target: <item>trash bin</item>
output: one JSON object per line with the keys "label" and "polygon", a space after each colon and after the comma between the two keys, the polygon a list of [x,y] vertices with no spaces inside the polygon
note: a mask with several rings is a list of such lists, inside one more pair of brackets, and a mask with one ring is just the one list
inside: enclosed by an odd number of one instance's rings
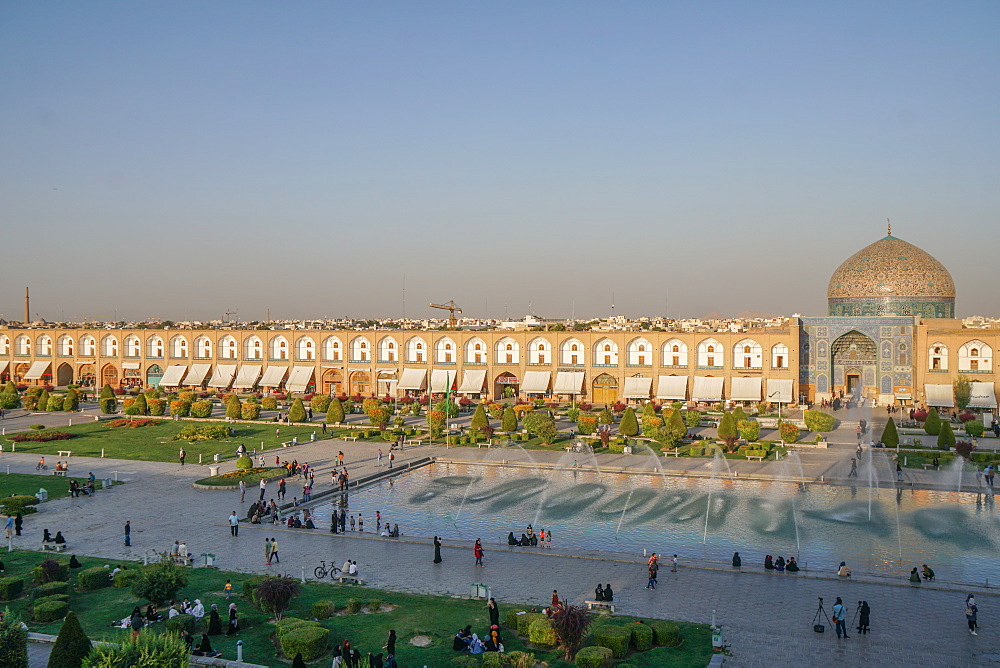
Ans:
{"label": "trash bin", "polygon": [[208,568],[210,567],[214,567],[214,563],[216,555],[208,553],[202,553],[201,555],[204,560],[204,567]]}
{"label": "trash bin", "polygon": [[210,472],[210,476],[215,476],[219,475],[220,466],[214,465],[210,465],[209,468]]}
{"label": "trash bin", "polygon": [[41,502],[47,501],[48,497],[48,493],[46,489],[40,488],[35,495],[39,500]]}
{"label": "trash bin", "polygon": [[482,583],[472,583],[471,588],[471,596],[474,598],[485,599],[487,596],[487,586]]}
{"label": "trash bin", "polygon": [[109,478],[105,478],[102,482],[102,488],[105,489],[110,489],[113,485],[113,481]]}
{"label": "trash bin", "polygon": [[220,454],[216,453],[213,457],[213,461],[217,463],[220,461]]}

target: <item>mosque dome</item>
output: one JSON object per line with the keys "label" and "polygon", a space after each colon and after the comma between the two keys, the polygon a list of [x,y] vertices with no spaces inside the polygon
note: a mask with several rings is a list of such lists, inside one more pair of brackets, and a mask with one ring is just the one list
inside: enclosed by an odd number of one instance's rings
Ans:
{"label": "mosque dome", "polygon": [[931,255],[919,248],[891,235],[891,229],[890,234],[858,251],[838,267],[831,277],[828,287],[828,302],[829,314],[835,316],[919,316],[929,318],[954,318],[955,286],[949,271]]}

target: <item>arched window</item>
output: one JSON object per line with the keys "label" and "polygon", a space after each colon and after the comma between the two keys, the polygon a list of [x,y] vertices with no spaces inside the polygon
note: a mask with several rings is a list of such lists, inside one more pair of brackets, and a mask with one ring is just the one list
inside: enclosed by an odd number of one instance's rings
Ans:
{"label": "arched window", "polygon": [[[70,335],[61,335],[57,342],[57,351],[59,356],[74,356],[75,343]],[[0,354],[7,354],[6,348],[3,344],[4,342],[0,339]]]}
{"label": "arched window", "polygon": [[485,354],[486,347],[484,341],[478,337],[474,337],[465,342],[465,364],[484,364],[487,362]]}
{"label": "arched window", "polygon": [[176,335],[171,340],[170,347],[171,345],[171,358],[184,359],[188,358],[189,353],[188,348],[188,341],[184,336]]}
{"label": "arched window", "polygon": [[220,355],[220,359],[227,359],[232,360],[238,358],[238,344],[235,338],[231,335],[227,335],[219,341]]}
{"label": "arched window", "polygon": [[930,370],[948,370],[948,350],[947,346],[940,342],[936,342],[930,346],[930,353],[928,357],[928,366]]}
{"label": "arched window", "polygon": [[274,360],[287,360],[289,357],[289,345],[287,339],[283,336],[277,336],[272,339],[270,345],[270,358]]}
{"label": "arched window", "polygon": [[638,338],[630,341],[627,346],[627,358],[629,366],[652,366],[652,357],[649,353],[651,346],[650,342],[644,338]]}
{"label": "arched window", "polygon": [[250,360],[261,360],[263,357],[263,342],[258,336],[254,335],[246,338],[243,345],[244,347],[244,358]]}
{"label": "arched window", "polygon": [[118,357],[118,342],[117,338],[111,335],[107,335],[102,340],[102,348],[101,355],[105,357]]}
{"label": "arched window", "polygon": [[435,354],[435,363],[450,364],[455,362],[454,351],[454,341],[446,336],[438,339],[434,342]]}
{"label": "arched window", "polygon": [[[0,355],[10,355],[10,338],[6,335],[2,335],[0,338]],[[68,354],[72,356],[72,341],[71,341]]]}
{"label": "arched window", "polygon": [[138,336],[130,335],[125,340],[125,356],[134,358],[141,356],[141,342]]}
{"label": "arched window", "polygon": [[497,364],[520,364],[519,344],[509,337],[503,337],[495,346]]}
{"label": "arched window", "polygon": [[992,348],[984,342],[978,340],[974,340],[964,344],[959,350],[959,371],[992,371]]}
{"label": "arched window", "polygon": [[786,344],[782,343],[778,343],[771,347],[771,364],[772,368],[780,369],[789,368],[788,355],[788,349]]}
{"label": "arched window", "polygon": [[369,361],[369,352],[368,341],[366,338],[358,336],[351,340],[350,347],[350,361],[364,362]]}
{"label": "arched window", "polygon": [[52,340],[50,336],[46,335],[40,337],[38,341],[38,354],[44,356],[48,356],[52,354]]}
{"label": "arched window", "polygon": [[762,367],[762,349],[759,343],[752,339],[743,339],[735,344],[734,349],[733,364],[734,368],[749,369],[758,369]]}
{"label": "arched window", "polygon": [[82,355],[86,357],[92,357],[96,356],[96,340],[93,336],[87,335],[82,338],[80,347]]}
{"label": "arched window", "polygon": [[147,356],[153,358],[162,358],[164,354],[164,341],[160,336],[154,335],[147,340]]}
{"label": "arched window", "polygon": [[551,363],[551,359],[548,353],[550,346],[548,341],[541,337],[537,337],[528,342],[528,363],[535,365],[543,365]]}
{"label": "arched window", "polygon": [[311,337],[303,336],[298,339],[296,343],[296,359],[302,361],[311,361],[315,359],[315,342]]}
{"label": "arched window", "polygon": [[379,351],[378,360],[384,362],[397,362],[397,351],[395,339],[387,336],[382,338],[379,342],[378,352]]}
{"label": "arched window", "polygon": [[15,340],[15,355],[23,356],[27,356],[31,355],[32,345],[31,339],[25,335],[20,335]]}
{"label": "arched window", "polygon": [[325,360],[330,361],[341,361],[342,355],[341,341],[338,337],[330,336],[325,339],[323,343],[323,355]]}
{"label": "arched window", "polygon": [[618,347],[616,343],[607,338],[603,338],[595,344],[595,357],[594,364],[601,366],[617,366],[619,362],[618,357]]}
{"label": "arched window", "polygon": [[698,346],[698,358],[697,362],[699,367],[720,367],[724,366],[724,357],[722,353],[723,348],[719,342],[713,338],[709,338],[700,342]]}
{"label": "arched window", "polygon": [[212,359],[213,345],[211,340],[206,336],[200,336],[195,342],[195,357],[201,359]]}

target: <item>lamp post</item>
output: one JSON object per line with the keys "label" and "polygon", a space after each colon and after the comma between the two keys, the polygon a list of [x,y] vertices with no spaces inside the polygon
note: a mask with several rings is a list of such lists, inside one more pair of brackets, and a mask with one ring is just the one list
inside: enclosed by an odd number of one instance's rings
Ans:
{"label": "lamp post", "polygon": [[776,402],[778,406],[778,425],[779,437],[781,441],[782,446],[784,446],[783,436],[781,432],[781,409],[780,394],[778,390],[768,395],[768,399],[778,396],[779,400]]}

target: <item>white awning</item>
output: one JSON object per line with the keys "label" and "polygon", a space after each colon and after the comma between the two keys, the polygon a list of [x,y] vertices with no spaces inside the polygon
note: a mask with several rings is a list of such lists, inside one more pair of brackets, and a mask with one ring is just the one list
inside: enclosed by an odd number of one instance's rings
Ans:
{"label": "white awning", "polygon": [[212,367],[208,364],[193,364],[185,380],[185,385],[194,386],[201,386]]}
{"label": "white awning", "polygon": [[730,380],[730,386],[729,399],[735,401],[750,401],[759,402],[761,399],[762,377],[732,377]]}
{"label": "white awning", "polygon": [[660,399],[686,401],[688,376],[659,376],[657,392],[657,398]]}
{"label": "white awning", "polygon": [[220,364],[215,367],[213,374],[207,385],[209,387],[224,389],[228,388],[232,383],[237,371],[237,365]]}
{"label": "white awning", "polygon": [[457,377],[457,371],[453,369],[433,369],[431,375],[431,379],[429,391],[432,393],[444,393],[448,391],[451,386],[455,381]]}
{"label": "white awning", "polygon": [[292,392],[304,392],[313,376],[314,371],[314,367],[298,366],[294,366],[286,383],[286,389]]}
{"label": "white awning", "polygon": [[582,387],[585,373],[581,371],[573,371],[567,372],[563,371],[559,371],[556,376],[555,385],[553,392],[555,394],[567,394],[574,395],[583,393]]}
{"label": "white awning", "polygon": [[9,362],[5,360],[0,360],[0,373],[3,373],[7,368],[9,364]]}
{"label": "white awning", "polygon": [[551,376],[551,371],[526,371],[524,379],[520,387],[520,391],[524,393],[544,393],[548,391],[549,383]]}
{"label": "white awning", "polygon": [[482,392],[486,377],[486,370],[466,370],[462,382],[457,391],[461,393],[478,393]]}
{"label": "white awning", "polygon": [[973,382],[972,386],[969,407],[994,408],[998,405],[993,382]]}
{"label": "white awning", "polygon": [[396,389],[405,390],[411,390],[420,391],[425,389],[426,369],[404,369],[402,375]]}
{"label": "white awning", "polygon": [[50,366],[50,362],[46,361],[35,361],[24,376],[23,379],[28,380],[41,379],[43,375],[47,372]]}
{"label": "white awning", "polygon": [[948,384],[924,384],[925,396],[925,402],[927,406],[952,408],[954,405],[952,385]]}
{"label": "white awning", "polygon": [[140,364],[136,362],[125,362],[121,365],[123,369],[135,370],[140,368]]}
{"label": "white awning", "polygon": [[258,384],[262,387],[268,387],[275,388],[279,387],[285,378],[288,371],[288,367],[276,366],[270,366],[265,369],[262,378]]}
{"label": "white awning", "polygon": [[627,399],[634,398],[649,399],[651,391],[652,381],[652,377],[625,377],[624,397]]}
{"label": "white awning", "polygon": [[261,375],[263,366],[258,364],[252,364],[250,365],[244,365],[240,366],[233,385],[233,389],[252,389]]}
{"label": "white awning", "polygon": [[160,380],[157,386],[166,387],[176,387],[181,385],[181,382],[187,370],[187,365],[172,365],[168,366]]}
{"label": "white awning", "polygon": [[694,384],[691,398],[696,401],[718,401],[722,400],[724,377],[708,377],[696,376],[694,379]]}
{"label": "white awning", "polygon": [[793,383],[792,379],[768,379],[767,382],[765,399],[769,402],[787,404],[792,403],[792,395]]}

